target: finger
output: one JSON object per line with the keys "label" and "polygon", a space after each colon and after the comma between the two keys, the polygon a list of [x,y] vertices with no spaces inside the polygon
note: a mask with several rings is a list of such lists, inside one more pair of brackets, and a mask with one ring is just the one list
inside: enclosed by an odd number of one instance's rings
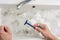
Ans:
{"label": "finger", "polygon": [[38,27],[38,24],[34,24],[34,27]]}
{"label": "finger", "polygon": [[44,24],[40,24],[40,26],[42,26],[46,27],[48,25]]}
{"label": "finger", "polygon": [[0,36],[3,32],[2,28],[1,30],[1,25],[0,27]]}
{"label": "finger", "polygon": [[34,26],[36,30],[40,32],[44,32],[44,31],[46,28],[46,24],[35,24]]}
{"label": "finger", "polygon": [[35,24],[34,27],[38,27],[42,29],[45,29],[46,25],[44,24]]}
{"label": "finger", "polygon": [[48,25],[44,24],[39,24],[39,25],[42,29],[46,29],[46,26]]}
{"label": "finger", "polygon": [[3,33],[4,29],[4,26],[1,26],[0,28],[0,32],[1,30]]}
{"label": "finger", "polygon": [[36,30],[39,32],[43,33],[43,30],[41,28],[37,27],[35,27],[35,31]]}

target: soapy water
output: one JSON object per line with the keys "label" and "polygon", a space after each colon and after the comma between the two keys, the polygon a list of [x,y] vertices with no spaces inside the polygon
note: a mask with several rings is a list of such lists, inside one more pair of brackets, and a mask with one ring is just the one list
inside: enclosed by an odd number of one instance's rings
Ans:
{"label": "soapy water", "polygon": [[[16,16],[17,15],[17,13],[20,13],[20,11],[17,12],[17,10],[16,9],[11,9],[10,11],[9,9],[3,9],[3,11],[2,11],[2,24],[7,24],[8,26],[10,26],[11,29],[13,32],[14,33],[20,37],[22,35],[22,36],[26,36],[27,34],[24,35],[24,33],[25,31],[22,32],[22,34],[21,31],[20,30],[25,30],[25,29],[28,30],[28,35],[30,35],[28,37],[33,35],[34,38],[35,33],[36,33],[36,35],[38,34],[36,32],[34,32],[35,31],[30,28],[29,26],[26,25],[26,26],[24,24],[26,20],[30,21],[30,23],[33,25],[37,23],[40,24],[40,23],[44,23],[47,24],[49,28],[50,28],[53,34],[56,35],[57,37],[60,37],[60,31],[59,31],[60,30],[60,10],[44,10],[44,11],[42,11],[40,10],[40,11],[37,10],[36,12],[31,12],[31,11],[28,11],[28,12],[23,12],[21,14],[19,14],[20,16]],[[6,15],[4,14],[6,12],[8,13]],[[6,11],[4,11],[4,10],[6,10]],[[20,35],[21,32],[21,35]],[[33,34],[31,35],[31,34]],[[8,11],[9,10],[9,11]],[[15,14],[16,13],[16,14]],[[14,29],[13,28],[14,28]],[[37,37],[37,36],[36,37]]]}
{"label": "soapy water", "polygon": [[[60,30],[59,24],[60,26],[60,22],[59,21],[60,19],[58,19],[56,19],[60,17],[59,14],[59,10],[54,10],[56,11],[52,10],[54,11],[51,10],[49,11],[45,11],[42,13],[38,11],[37,10],[36,14],[33,15],[35,16],[31,16],[33,17],[29,19],[29,23],[32,25],[37,24],[46,24],[54,35],[59,37],[60,33],[59,29]],[[24,17],[28,16],[26,15],[26,13]],[[26,18],[27,19],[30,17]],[[42,15],[43,13],[43,17]],[[57,12],[58,12],[58,13],[57,14]],[[28,14],[29,14],[29,13],[28,12]],[[44,14],[45,13],[47,14]],[[57,16],[59,17],[56,17]],[[53,26],[52,27],[52,25],[53,25]]]}
{"label": "soapy water", "polygon": [[[24,23],[27,18],[30,19],[30,18],[28,18],[28,14],[25,13],[25,14],[24,13],[21,13],[21,15],[19,14],[19,16],[16,15],[17,13],[16,10],[13,9],[10,9],[10,10],[9,9],[3,9],[3,12],[2,12],[2,24],[6,24],[12,30],[12,33],[13,33],[13,37],[20,37],[20,38],[26,38],[27,36],[28,38],[39,38],[40,36],[39,36],[39,33],[36,33],[36,31],[33,30],[32,28],[27,27],[27,25],[25,26]],[[7,12],[7,14],[5,15],[5,12]],[[31,17],[31,15],[29,17]],[[16,13],[16,14],[13,13]],[[5,11],[6,10],[6,11]],[[9,11],[8,10],[9,10]],[[14,12],[15,11],[15,12]],[[19,11],[20,12],[20,11]],[[29,13],[29,12],[28,12]],[[13,14],[14,14],[14,15]],[[26,15],[25,15],[26,14]],[[27,15],[27,16],[26,15]],[[26,16],[26,17],[25,16]]]}
{"label": "soapy water", "polygon": [[29,20],[32,25],[36,24],[37,23],[43,23],[44,21],[45,20],[41,17],[40,12],[33,13],[29,12],[30,13],[27,12],[22,14],[23,18],[26,18],[24,19]]}
{"label": "soapy water", "polygon": [[[41,24],[45,21],[41,18],[40,12],[36,13],[30,20],[25,20],[27,21],[23,24],[25,25],[26,24],[34,28],[34,26],[32,25],[37,24]],[[38,26],[41,28],[44,28],[40,26]],[[26,13],[25,16],[26,18]]]}

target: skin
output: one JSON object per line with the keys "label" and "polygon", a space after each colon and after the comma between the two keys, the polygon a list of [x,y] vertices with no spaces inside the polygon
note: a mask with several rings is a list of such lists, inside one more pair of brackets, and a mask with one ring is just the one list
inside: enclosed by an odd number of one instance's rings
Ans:
{"label": "skin", "polygon": [[[47,26],[48,25],[43,24],[37,25],[39,24],[36,24],[34,25],[35,29],[36,30],[42,34],[45,38],[45,40],[58,40],[50,31]],[[44,28],[37,27],[40,26]]]}
{"label": "skin", "polygon": [[12,34],[10,30],[7,26],[0,26],[0,40],[12,40]]}
{"label": "skin", "polygon": [[[47,40],[58,40],[50,31],[46,25],[44,24],[39,24],[41,25],[36,24],[34,25],[35,29],[36,30],[42,34],[45,38]],[[0,40],[12,40],[12,34],[10,30],[7,26],[1,26],[0,29]],[[40,26],[44,28],[40,28],[37,26]]]}

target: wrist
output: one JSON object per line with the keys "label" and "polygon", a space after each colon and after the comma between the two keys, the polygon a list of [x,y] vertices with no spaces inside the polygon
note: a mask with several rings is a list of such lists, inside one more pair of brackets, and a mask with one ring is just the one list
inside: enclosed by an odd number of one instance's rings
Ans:
{"label": "wrist", "polygon": [[56,37],[54,38],[51,39],[53,40],[58,40]]}
{"label": "wrist", "polygon": [[58,38],[53,35],[49,35],[51,36],[47,37],[47,40],[58,40]]}
{"label": "wrist", "polygon": [[48,39],[50,40],[57,40],[59,39],[55,37],[51,37],[51,38]]}

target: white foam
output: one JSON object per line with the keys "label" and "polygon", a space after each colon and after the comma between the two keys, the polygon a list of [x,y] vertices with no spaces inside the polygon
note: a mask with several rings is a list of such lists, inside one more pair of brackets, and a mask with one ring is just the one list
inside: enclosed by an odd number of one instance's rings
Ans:
{"label": "white foam", "polygon": [[44,20],[41,16],[39,12],[37,12],[30,21],[32,25],[36,24],[37,23],[44,23]]}
{"label": "white foam", "polygon": [[36,24],[38,22],[34,19],[30,19],[32,20],[29,20],[32,25]]}

